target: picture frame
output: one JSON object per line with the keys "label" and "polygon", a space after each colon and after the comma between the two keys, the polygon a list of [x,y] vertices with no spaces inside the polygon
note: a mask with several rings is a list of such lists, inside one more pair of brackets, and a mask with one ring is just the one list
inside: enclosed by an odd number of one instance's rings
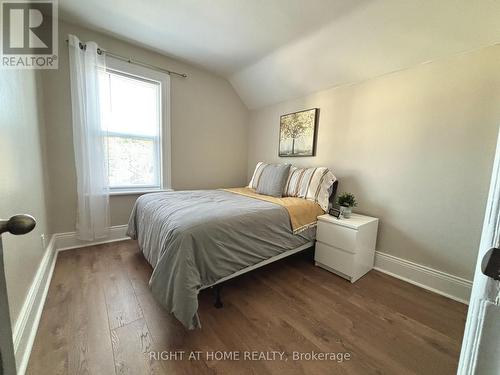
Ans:
{"label": "picture frame", "polygon": [[342,214],[342,210],[334,208],[330,208],[329,212],[329,215],[333,216],[338,219],[340,219]]}
{"label": "picture frame", "polygon": [[285,114],[280,116],[280,125],[279,146],[278,153],[279,157],[304,157],[316,155],[316,147],[317,133],[319,114],[319,108],[312,108],[296,112]]}

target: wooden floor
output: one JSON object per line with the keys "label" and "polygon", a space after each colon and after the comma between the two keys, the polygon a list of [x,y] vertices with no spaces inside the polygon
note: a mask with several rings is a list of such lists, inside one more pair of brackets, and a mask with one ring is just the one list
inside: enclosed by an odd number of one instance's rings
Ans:
{"label": "wooden floor", "polygon": [[[58,259],[29,364],[28,374],[105,374],[304,374],[455,374],[466,315],[466,306],[375,271],[371,272],[354,284],[314,266],[310,258],[302,255],[289,258],[231,281],[223,289],[224,309],[215,309],[212,304],[213,295],[210,290],[201,292],[199,314],[203,326],[201,330],[187,331],[154,301],[147,285],[152,270],[132,240],[61,252]],[[342,362],[313,360],[293,361],[293,351],[302,353],[315,352],[349,353],[351,358]],[[286,360],[243,360],[244,352],[286,352]],[[217,360],[208,356],[215,351],[237,351],[240,356],[239,360]],[[199,360],[176,360],[166,357],[176,351],[184,351],[186,356],[192,351],[201,351]],[[152,358],[160,352],[164,360]]]}

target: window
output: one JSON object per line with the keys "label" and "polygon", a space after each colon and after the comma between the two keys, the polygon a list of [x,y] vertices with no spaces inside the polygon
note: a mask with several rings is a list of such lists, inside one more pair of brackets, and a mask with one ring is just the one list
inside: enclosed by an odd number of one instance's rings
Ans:
{"label": "window", "polygon": [[102,75],[103,83],[101,91],[101,102],[103,125],[106,136],[106,150],[108,158],[109,185],[111,194],[128,193],[159,190],[170,187],[169,171],[170,159],[168,143],[168,95],[169,77],[165,74],[109,58],[107,62],[107,71]]}

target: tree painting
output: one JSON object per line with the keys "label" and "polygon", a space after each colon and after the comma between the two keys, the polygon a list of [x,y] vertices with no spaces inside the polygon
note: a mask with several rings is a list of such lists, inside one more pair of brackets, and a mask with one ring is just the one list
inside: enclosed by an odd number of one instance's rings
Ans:
{"label": "tree painting", "polygon": [[313,156],[314,154],[315,131],[317,114],[317,109],[311,109],[281,116],[280,121],[280,137],[279,156]]}

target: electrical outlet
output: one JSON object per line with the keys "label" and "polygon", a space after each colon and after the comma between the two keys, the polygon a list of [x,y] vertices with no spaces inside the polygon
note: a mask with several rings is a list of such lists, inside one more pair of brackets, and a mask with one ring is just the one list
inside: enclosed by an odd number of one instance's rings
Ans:
{"label": "electrical outlet", "polygon": [[45,251],[46,245],[45,234],[41,234],[42,249],[43,248]]}

